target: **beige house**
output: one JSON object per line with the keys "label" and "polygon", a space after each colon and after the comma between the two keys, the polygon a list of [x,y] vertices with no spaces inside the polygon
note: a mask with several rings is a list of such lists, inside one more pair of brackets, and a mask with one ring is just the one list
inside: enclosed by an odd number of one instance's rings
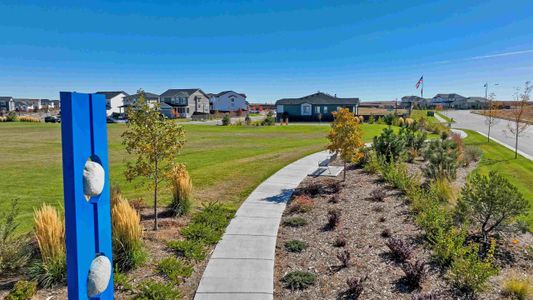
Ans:
{"label": "beige house", "polygon": [[208,116],[210,108],[209,98],[201,89],[195,88],[197,89],[170,89],[160,95],[160,112],[169,118],[190,118],[194,116]]}

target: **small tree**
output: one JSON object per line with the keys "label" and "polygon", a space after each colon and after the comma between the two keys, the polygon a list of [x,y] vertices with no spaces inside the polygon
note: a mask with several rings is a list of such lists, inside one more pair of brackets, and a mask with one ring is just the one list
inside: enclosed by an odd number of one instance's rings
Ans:
{"label": "small tree", "polygon": [[486,124],[488,128],[487,140],[488,144],[490,142],[490,138],[491,128],[498,123],[499,119],[497,117],[496,112],[496,107],[494,99],[495,99],[495,94],[491,93],[488,98],[487,101],[484,113],[483,113],[485,117],[485,124]]}
{"label": "small tree", "polygon": [[402,157],[405,152],[406,148],[406,141],[402,136],[395,134],[392,128],[389,127],[384,129],[380,136],[374,136],[373,146],[376,151],[376,154],[384,158],[386,162],[396,162]]}
{"label": "small tree", "polygon": [[358,161],[365,154],[360,150],[364,147],[364,143],[362,140],[362,133],[358,122],[353,114],[346,108],[341,108],[338,112],[333,112],[334,120],[331,125],[331,128],[328,137],[330,143],[327,148],[333,152],[339,154],[344,163],[344,169],[343,180],[346,180],[346,165],[348,162],[353,163]]}
{"label": "small tree", "polygon": [[519,137],[522,135],[529,125],[528,123],[523,120],[525,114],[528,108],[528,103],[530,98],[530,94],[533,87],[531,86],[529,80],[525,84],[524,90],[522,91],[517,87],[514,95],[514,99],[517,103],[516,108],[511,111],[511,120],[508,124],[508,128],[510,132],[514,135],[515,139],[515,160],[518,155],[518,147]]}
{"label": "small tree", "polygon": [[140,90],[140,96],[138,101],[131,107],[127,111],[128,122],[126,131],[122,135],[123,139],[123,143],[126,147],[126,151],[130,154],[136,155],[136,160],[128,162],[125,174],[128,182],[138,177],[144,177],[150,180],[150,184],[153,188],[154,210],[154,230],[158,230],[157,202],[159,185],[169,178],[165,174],[169,171],[185,141],[185,133],[182,127],[176,122],[170,121],[160,114],[158,105],[150,107],[145,99],[144,92]]}
{"label": "small tree", "polygon": [[512,185],[509,181],[495,171],[491,171],[487,176],[476,174],[471,177],[461,191],[461,196],[457,207],[459,215],[469,220],[474,224],[480,227],[480,231],[485,245],[488,241],[489,236],[492,231],[499,230],[501,226],[512,221],[517,217],[528,212],[529,203],[523,197],[516,187]]}

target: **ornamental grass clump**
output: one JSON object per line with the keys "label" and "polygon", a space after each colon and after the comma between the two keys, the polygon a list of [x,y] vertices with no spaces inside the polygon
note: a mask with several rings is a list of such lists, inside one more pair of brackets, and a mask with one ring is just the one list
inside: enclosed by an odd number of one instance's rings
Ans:
{"label": "ornamental grass clump", "polygon": [[0,213],[0,274],[10,272],[16,271],[24,267],[28,264],[31,254],[30,239],[29,235],[24,235],[20,236],[15,233],[16,230],[20,224],[17,220],[19,214],[18,199],[13,199],[9,208],[5,211]]}
{"label": "ornamental grass clump", "polygon": [[170,180],[172,184],[172,201],[169,207],[174,216],[181,216],[189,213],[191,209],[192,205],[192,197],[193,187],[192,180],[184,164],[178,164],[173,167],[169,173]]}
{"label": "ornamental grass clump", "polygon": [[30,268],[30,277],[36,281],[42,287],[51,287],[66,281],[66,264],[65,241],[65,228],[63,219],[54,207],[43,203],[42,207],[34,212],[34,231],[38,246],[41,259]]}
{"label": "ornamental grass clump", "polygon": [[128,201],[120,197],[117,197],[117,201],[113,206],[111,210],[112,218],[112,229],[113,253],[114,263],[118,266],[120,270],[126,271],[137,267],[143,263],[146,258],[146,254],[143,248],[141,239],[143,230],[140,221],[140,215],[135,209],[131,207]]}
{"label": "ornamental grass clump", "polygon": [[502,293],[505,297],[512,299],[521,300],[530,299],[530,297],[533,293],[533,289],[529,280],[525,278],[512,277],[505,280],[503,284]]}

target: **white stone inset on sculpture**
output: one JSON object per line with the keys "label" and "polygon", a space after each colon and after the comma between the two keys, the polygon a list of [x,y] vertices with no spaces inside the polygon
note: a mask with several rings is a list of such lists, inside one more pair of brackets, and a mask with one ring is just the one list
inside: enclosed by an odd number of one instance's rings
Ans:
{"label": "white stone inset on sculpture", "polygon": [[105,172],[103,168],[99,163],[92,161],[87,161],[84,168],[83,173],[84,194],[89,197],[100,195],[102,191],[104,186],[105,176]]}
{"label": "white stone inset on sculpture", "polygon": [[106,290],[109,284],[110,279],[111,275],[111,263],[109,259],[105,256],[98,256],[92,261],[88,277],[87,289],[89,298],[100,294]]}

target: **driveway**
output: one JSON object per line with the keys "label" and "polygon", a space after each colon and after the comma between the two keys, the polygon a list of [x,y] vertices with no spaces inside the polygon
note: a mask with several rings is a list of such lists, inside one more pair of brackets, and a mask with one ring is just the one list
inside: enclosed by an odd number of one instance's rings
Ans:
{"label": "driveway", "polygon": [[[467,129],[478,131],[484,134],[487,134],[487,126],[485,122],[485,117],[480,115],[471,113],[468,111],[446,111],[441,113],[455,120],[455,124],[454,122],[451,127]],[[513,148],[514,150],[514,135],[509,132],[508,127],[509,121],[501,119],[498,119],[497,123],[491,128],[491,137]],[[518,149],[523,152],[533,157],[533,125],[528,127],[521,137],[519,139],[519,144]]]}

